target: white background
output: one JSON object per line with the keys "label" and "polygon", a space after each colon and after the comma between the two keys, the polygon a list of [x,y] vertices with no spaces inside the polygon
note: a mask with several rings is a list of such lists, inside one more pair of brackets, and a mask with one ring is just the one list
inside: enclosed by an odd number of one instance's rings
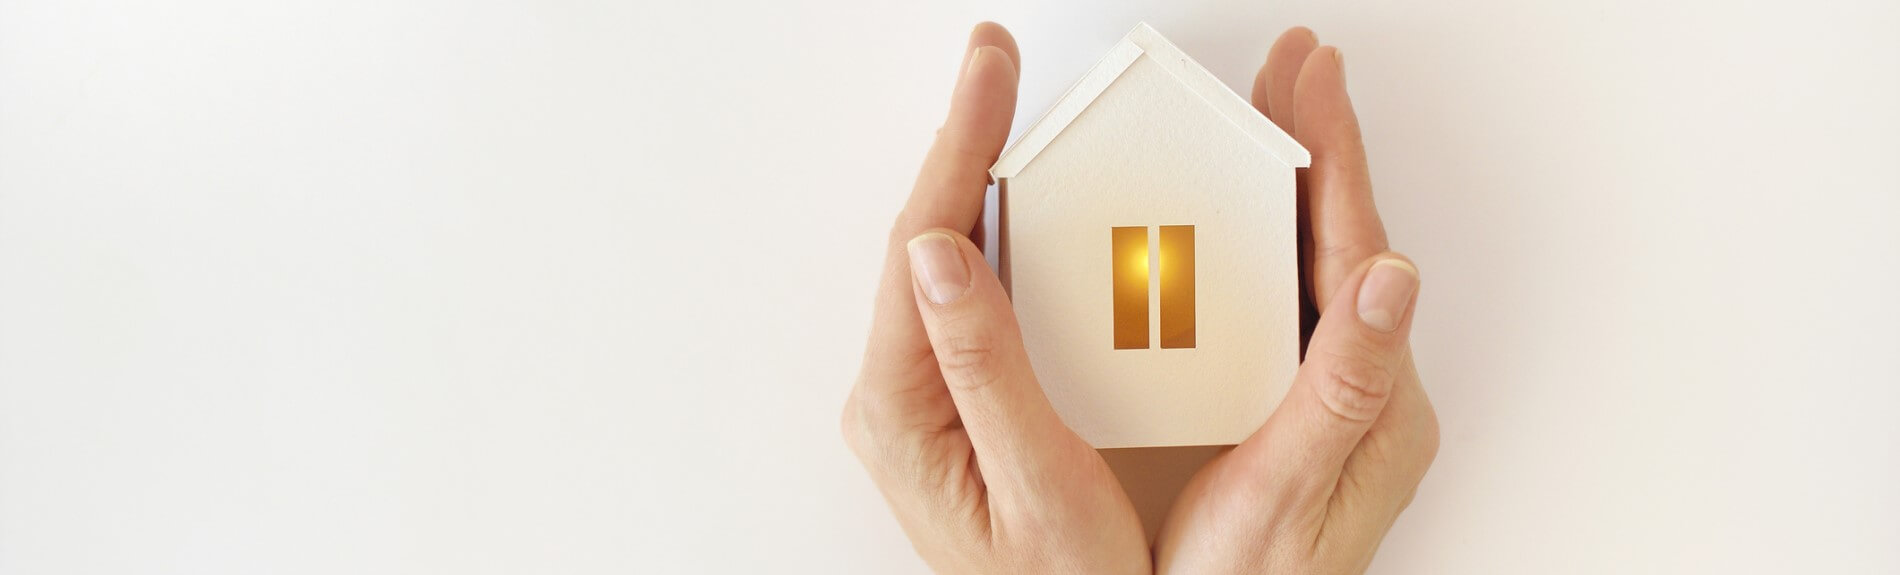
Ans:
{"label": "white background", "polygon": [[890,573],[923,569],[837,433],[837,415],[859,361],[884,234],[944,110],[968,25],[991,18],[1014,28],[1025,58],[1022,119],[1032,118],[1136,21],[1146,19],[1231,85],[1244,88],[1279,30],[1303,23],[1343,51],[1392,241],[1425,271],[1414,349],[1443,423],[1443,452],[1371,570],[1376,573],[1897,573],[1900,564],[1900,176],[1900,5],[1890,2],[1182,2],[637,4],[569,1],[118,2],[0,0],[0,573]]}

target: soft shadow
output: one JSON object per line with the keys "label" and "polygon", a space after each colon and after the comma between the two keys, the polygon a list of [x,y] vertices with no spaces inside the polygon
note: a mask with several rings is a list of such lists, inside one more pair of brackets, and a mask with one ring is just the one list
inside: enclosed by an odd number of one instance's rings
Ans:
{"label": "soft shadow", "polygon": [[1117,477],[1132,501],[1151,542],[1174,501],[1185,485],[1204,464],[1233,446],[1191,446],[1175,447],[1102,449],[1098,451]]}

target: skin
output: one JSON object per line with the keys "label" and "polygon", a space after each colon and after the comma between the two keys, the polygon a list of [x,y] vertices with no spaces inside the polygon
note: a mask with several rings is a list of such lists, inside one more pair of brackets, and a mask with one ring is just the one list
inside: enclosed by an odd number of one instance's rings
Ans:
{"label": "skin", "polygon": [[[977,225],[990,167],[1005,144],[1015,105],[1020,55],[1007,30],[985,22],[972,32],[950,112],[891,235],[864,363],[842,417],[844,437],[880,488],[919,554],[941,573],[1363,573],[1388,528],[1408,504],[1439,446],[1437,423],[1411,360],[1408,340],[1417,293],[1417,267],[1389,247],[1372,199],[1367,165],[1339,54],[1302,27],[1289,30],[1275,43],[1253,87],[1254,105],[1311,151],[1314,161],[1300,184],[1302,267],[1309,327],[1305,358],[1287,397],[1257,433],[1207,464],[1185,487],[1151,545],[1132,505],[1101,456],[1061,422],[1034,378],[1007,295],[968,236]],[[966,275],[942,298],[943,276],[913,270],[913,252],[942,239],[955,244],[946,261],[959,260]],[[1410,277],[1397,299],[1369,295],[1395,277]],[[1396,302],[1389,321],[1368,320],[1378,301]]]}

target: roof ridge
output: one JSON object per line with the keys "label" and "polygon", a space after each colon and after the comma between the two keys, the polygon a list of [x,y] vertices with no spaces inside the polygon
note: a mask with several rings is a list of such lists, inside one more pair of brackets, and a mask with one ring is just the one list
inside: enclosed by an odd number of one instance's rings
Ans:
{"label": "roof ridge", "polygon": [[1112,47],[1108,53],[1063,94],[1045,114],[1027,127],[1019,138],[1004,150],[990,170],[992,178],[1014,177],[1078,117],[1141,56],[1148,55],[1181,84],[1281,161],[1292,167],[1307,167],[1312,162],[1308,151],[1212,74],[1147,24],[1142,21]]}

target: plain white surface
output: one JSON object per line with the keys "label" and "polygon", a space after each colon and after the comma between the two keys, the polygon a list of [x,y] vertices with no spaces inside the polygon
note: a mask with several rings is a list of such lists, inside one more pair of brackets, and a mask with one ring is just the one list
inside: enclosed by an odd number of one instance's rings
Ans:
{"label": "plain white surface", "polygon": [[922,567],[837,434],[837,413],[857,367],[884,235],[944,109],[967,26],[991,18],[1014,28],[1025,56],[1023,114],[1038,112],[1137,20],[1148,20],[1231,85],[1244,87],[1279,29],[1305,23],[1343,50],[1391,237],[1425,272],[1414,349],[1443,423],[1444,449],[1414,504],[1387,538],[1373,573],[1892,573],[1900,570],[1900,227],[1900,34],[1900,6],[1890,2],[1397,2],[837,3],[377,2],[0,2],[0,573],[299,573],[918,572]]}

